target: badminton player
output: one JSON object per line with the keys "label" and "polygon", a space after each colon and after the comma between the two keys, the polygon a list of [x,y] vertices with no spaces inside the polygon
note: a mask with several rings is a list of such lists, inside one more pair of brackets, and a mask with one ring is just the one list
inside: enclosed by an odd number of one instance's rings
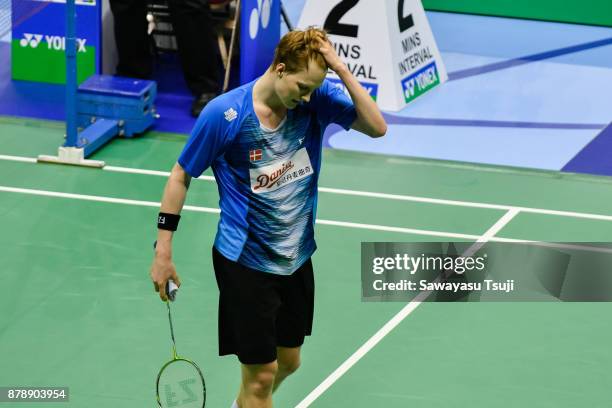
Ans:
{"label": "badminton player", "polygon": [[[218,185],[221,213],[212,254],[219,294],[219,355],[235,354],[241,364],[242,381],[233,407],[248,408],[271,407],[273,393],[287,376],[296,371],[300,364],[300,349],[306,336],[311,334],[314,297],[313,267],[310,259],[315,250],[314,229],[317,198],[317,183],[321,166],[323,132],[332,122],[346,129],[352,128],[372,137],[380,137],[386,133],[386,124],[376,104],[339,58],[324,31],[314,28],[289,32],[281,39],[276,49],[273,63],[260,78],[213,99],[201,113],[165,187],[158,222],[157,248],[151,270],[151,277],[162,300],[166,300],[165,285],[170,278],[181,285],[172,260],[171,234],[176,230],[191,178],[199,176],[211,165]],[[325,79],[328,68],[339,76],[350,97],[343,90]]]}

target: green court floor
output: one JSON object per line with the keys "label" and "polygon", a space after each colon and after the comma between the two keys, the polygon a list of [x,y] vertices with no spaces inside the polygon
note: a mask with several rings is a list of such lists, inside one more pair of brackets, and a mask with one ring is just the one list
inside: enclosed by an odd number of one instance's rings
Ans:
{"label": "green court floor", "polygon": [[[360,243],[364,241],[441,241],[507,238],[526,240],[582,242],[612,242],[612,179],[607,178],[325,150],[320,186],[317,233],[318,250],[314,258],[317,290],[314,332],[303,348],[303,367],[275,394],[275,406],[422,408],[611,407],[612,357],[610,350],[612,304],[600,303],[422,303],[356,359],[343,364],[404,307],[402,303],[362,303],[360,288]],[[185,142],[185,136],[152,132],[140,138],[115,140],[93,157],[108,162],[105,170],[33,163],[37,154],[55,154],[63,134],[62,124],[0,117],[0,245],[3,264],[0,304],[0,386],[70,386],[71,401],[52,406],[111,408],[155,407],[154,382],[158,367],[172,356],[164,305],[153,290],[148,274],[156,231],[154,221],[166,176]],[[208,407],[230,407],[238,386],[239,368],[234,357],[217,357],[217,293],[210,256],[217,220],[218,197],[215,182],[205,177],[192,183],[180,231],[175,235],[174,258],[183,282],[178,301],[173,305],[178,352],[199,362],[208,383]],[[19,407],[42,406],[23,403]]]}

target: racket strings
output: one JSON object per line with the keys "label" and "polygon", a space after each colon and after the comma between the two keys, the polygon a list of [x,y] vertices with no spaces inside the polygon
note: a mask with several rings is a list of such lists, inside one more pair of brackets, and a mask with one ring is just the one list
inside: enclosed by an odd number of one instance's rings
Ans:
{"label": "racket strings", "polygon": [[204,406],[205,402],[206,392],[204,380],[201,372],[197,366],[192,362],[182,359],[178,359],[171,362],[164,367],[159,375],[157,387],[158,395],[158,400],[162,408],[171,407],[192,408],[200,408]]}

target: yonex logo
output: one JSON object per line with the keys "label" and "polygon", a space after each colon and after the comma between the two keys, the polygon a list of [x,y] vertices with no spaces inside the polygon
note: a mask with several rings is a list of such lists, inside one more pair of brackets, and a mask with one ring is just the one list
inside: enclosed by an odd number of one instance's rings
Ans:
{"label": "yonex logo", "polygon": [[[63,51],[65,48],[65,37],[38,34],[24,33],[24,37],[20,41],[20,47],[26,47],[37,48],[41,42],[44,37],[45,42],[46,40],[48,50],[52,50]],[[86,39],[77,38],[76,40],[78,47],[78,52],[86,53]]]}
{"label": "yonex logo", "polygon": [[232,107],[224,112],[225,119],[229,122],[230,122],[237,118],[238,114]]}
{"label": "yonex logo", "polygon": [[258,0],[257,4],[257,8],[254,8],[251,12],[249,22],[249,34],[251,39],[255,39],[257,35],[259,28],[259,23],[261,19],[261,24],[264,30],[269,24],[270,20],[271,8],[271,4],[273,0]]}
{"label": "yonex logo", "polygon": [[43,35],[37,34],[24,33],[24,37],[20,41],[20,46],[23,47],[27,47],[29,46],[33,48],[37,48],[41,41],[43,37]]}

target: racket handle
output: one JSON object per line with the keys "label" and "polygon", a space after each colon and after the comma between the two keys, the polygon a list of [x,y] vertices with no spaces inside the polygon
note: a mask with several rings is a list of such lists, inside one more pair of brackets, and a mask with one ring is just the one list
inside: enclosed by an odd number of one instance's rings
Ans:
{"label": "racket handle", "polygon": [[178,286],[176,284],[173,280],[168,280],[166,286],[166,292],[170,301],[175,301],[178,290]]}
{"label": "racket handle", "polygon": [[[175,282],[171,279],[167,281],[166,286],[166,292],[170,301],[175,301],[176,296],[178,289],[178,287]],[[153,247],[155,250],[158,241],[154,241]]]}

